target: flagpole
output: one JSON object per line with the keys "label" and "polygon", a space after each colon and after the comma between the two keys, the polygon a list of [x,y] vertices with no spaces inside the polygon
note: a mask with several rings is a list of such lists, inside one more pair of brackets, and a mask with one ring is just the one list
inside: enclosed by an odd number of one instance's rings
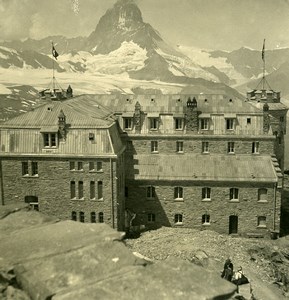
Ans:
{"label": "flagpole", "polygon": [[262,86],[262,90],[264,90],[265,86],[265,39],[264,39],[262,52],[263,64],[263,75]]}
{"label": "flagpole", "polygon": [[[55,88],[55,82],[54,67],[54,58],[52,53],[53,69],[52,67],[53,72],[52,85],[53,91]],[[53,48],[53,41],[52,43],[52,50]]]}

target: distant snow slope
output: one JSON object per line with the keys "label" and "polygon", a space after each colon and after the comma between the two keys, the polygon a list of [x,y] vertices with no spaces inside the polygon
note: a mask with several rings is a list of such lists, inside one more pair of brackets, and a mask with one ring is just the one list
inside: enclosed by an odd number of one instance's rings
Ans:
{"label": "distant snow slope", "polygon": [[147,58],[147,51],[139,46],[135,43],[131,41],[126,43],[126,41],[121,44],[121,47],[116,50],[111,52],[107,55],[99,54],[94,55],[88,52],[84,51],[80,51],[75,54],[67,54],[61,55],[58,59],[62,67],[63,67],[68,71],[87,71],[93,73],[97,72],[104,74],[120,74],[125,72],[138,70],[144,67],[145,63],[144,63]]}
{"label": "distant snow slope", "polygon": [[232,64],[227,62],[227,59],[224,57],[219,57],[215,58],[210,55],[209,50],[203,50],[198,48],[179,45],[178,49],[187,56],[194,62],[198,63],[201,67],[209,67],[213,66],[219,70],[220,71],[225,73],[229,78],[233,80],[238,84],[245,83],[248,79],[238,72],[236,70]]}

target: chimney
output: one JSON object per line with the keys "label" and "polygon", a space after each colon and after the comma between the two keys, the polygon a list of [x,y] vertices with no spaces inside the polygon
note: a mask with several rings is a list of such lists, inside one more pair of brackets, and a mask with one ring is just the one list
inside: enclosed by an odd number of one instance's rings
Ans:
{"label": "chimney", "polygon": [[270,124],[269,110],[269,106],[267,102],[265,102],[263,106],[263,131],[264,133],[268,133],[269,132]]}
{"label": "chimney", "polygon": [[134,119],[135,127],[136,132],[139,133],[141,132],[141,106],[139,102],[137,101],[135,105]]}
{"label": "chimney", "polygon": [[195,97],[194,97],[192,101],[190,97],[189,97],[186,104],[186,110],[185,108],[186,113],[185,115],[187,132],[191,131],[193,132],[197,132],[198,130],[198,116],[197,105],[197,101]]}
{"label": "chimney", "polygon": [[58,117],[58,125],[59,129],[60,139],[65,140],[66,138],[66,117],[62,109],[61,109],[59,114]]}

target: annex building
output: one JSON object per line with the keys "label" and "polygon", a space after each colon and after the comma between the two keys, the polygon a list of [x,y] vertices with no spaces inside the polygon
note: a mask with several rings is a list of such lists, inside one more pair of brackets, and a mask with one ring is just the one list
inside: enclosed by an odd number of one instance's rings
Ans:
{"label": "annex building", "polygon": [[280,229],[282,178],[284,159],[284,140],[287,108],[280,101],[280,93],[264,91],[250,91],[246,100],[230,99],[223,95],[84,95],[62,101],[52,100],[35,109],[10,120],[1,125],[0,132],[1,159],[0,172],[1,203],[26,202],[43,213],[83,222],[104,222],[119,230],[127,230],[129,226],[151,229],[167,226],[196,228],[202,230],[208,228],[224,234],[233,234],[266,236],[273,232],[278,233]]}

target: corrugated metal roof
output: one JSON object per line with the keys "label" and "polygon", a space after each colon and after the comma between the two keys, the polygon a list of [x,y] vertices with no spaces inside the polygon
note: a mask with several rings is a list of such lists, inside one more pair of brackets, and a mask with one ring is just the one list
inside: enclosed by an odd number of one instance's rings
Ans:
{"label": "corrugated metal roof", "polygon": [[67,100],[62,102],[54,101],[39,107],[29,112],[20,115],[2,124],[1,127],[26,128],[40,128],[57,126],[58,122],[58,117],[62,109],[66,117],[66,123],[70,125],[71,128],[108,128],[114,121],[108,117],[112,113],[93,101],[89,101],[89,99],[81,99],[73,98],[73,100]]}
{"label": "corrugated metal roof", "polygon": [[[280,102],[276,103],[272,103],[271,102],[267,103],[269,107],[269,110],[288,110],[289,108],[284,104]],[[263,109],[263,104],[264,106],[265,102],[261,102],[251,101],[248,103],[250,103],[256,107],[260,109]]]}
{"label": "corrugated metal roof", "polygon": [[186,103],[189,98],[193,99],[195,97],[197,101],[198,110],[205,113],[262,113],[262,111],[250,103],[239,99],[230,99],[222,95],[206,95],[202,94],[194,95],[175,95],[171,94],[163,95],[154,95],[152,100],[152,95],[131,95],[117,94],[113,95],[109,94],[103,95],[86,95],[80,96],[74,99],[84,99],[89,98],[91,103],[92,102],[98,103],[108,108],[113,112],[133,112],[135,108],[135,104],[139,102],[143,111],[146,112],[173,113],[183,113]]}
{"label": "corrugated metal roof", "polygon": [[134,174],[130,174],[127,176],[131,179],[142,180],[165,180],[174,181],[179,180],[202,181],[221,181],[250,182],[277,182],[277,177],[270,156],[235,155],[204,155],[200,154],[184,155],[167,155],[153,154],[151,155],[138,155],[134,156],[134,161],[138,162],[134,166]]}

